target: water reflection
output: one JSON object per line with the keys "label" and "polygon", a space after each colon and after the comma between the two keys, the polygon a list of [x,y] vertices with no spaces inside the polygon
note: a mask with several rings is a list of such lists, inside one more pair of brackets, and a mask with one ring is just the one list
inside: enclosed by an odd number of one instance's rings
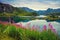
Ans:
{"label": "water reflection", "polygon": [[[31,20],[27,22],[23,22],[22,21],[23,25],[27,25],[28,23],[32,23],[28,26],[32,27],[34,25],[38,25],[40,28],[41,30],[45,24],[46,25],[48,29],[48,25],[50,22],[53,26],[55,30],[56,28],[56,30],[58,33],[59,35],[60,33],[60,22],[54,21],[49,21],[49,22],[46,20]],[[60,20],[59,19],[59,21],[60,21]]]}

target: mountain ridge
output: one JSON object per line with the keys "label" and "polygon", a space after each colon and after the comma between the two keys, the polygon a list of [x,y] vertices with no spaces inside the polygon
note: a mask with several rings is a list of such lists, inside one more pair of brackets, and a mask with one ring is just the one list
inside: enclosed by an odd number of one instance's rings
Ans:
{"label": "mountain ridge", "polygon": [[38,10],[38,11],[31,9],[27,7],[13,7],[13,6],[8,4],[0,3],[0,12],[4,12],[13,13],[13,11],[17,9],[19,11],[21,9],[27,12],[35,12],[39,15],[44,15],[52,13],[60,13],[60,8],[55,9],[51,8],[49,8],[45,10]]}
{"label": "mountain ridge", "polygon": [[[26,10],[26,8],[28,7],[24,7],[24,11],[25,9],[26,11],[29,10],[31,11],[27,11],[30,12],[32,12],[32,10],[35,11],[36,11],[37,14],[42,15],[48,14],[51,13],[60,13],[60,8],[55,9],[51,8],[49,8],[46,10],[39,10],[37,11],[29,8]],[[23,7],[22,6],[22,8],[23,8]]]}

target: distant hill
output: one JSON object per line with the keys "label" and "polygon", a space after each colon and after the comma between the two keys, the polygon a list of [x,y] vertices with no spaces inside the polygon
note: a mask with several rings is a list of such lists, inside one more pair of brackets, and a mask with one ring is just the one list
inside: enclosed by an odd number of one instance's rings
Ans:
{"label": "distant hill", "polygon": [[49,8],[46,10],[40,10],[36,12],[41,15],[46,15],[52,13],[60,13],[60,7],[59,9],[55,9]]}
{"label": "distant hill", "polygon": [[7,21],[12,20],[16,22],[22,21],[25,20],[31,20],[28,18],[19,18],[22,16],[38,16],[38,14],[34,11],[32,9],[32,12],[30,8],[28,11],[28,8],[26,9],[18,7],[13,7],[12,5],[8,4],[0,3],[0,21]]}
{"label": "distant hill", "polygon": [[20,14],[21,16],[25,16],[22,14],[25,14],[29,16],[31,13],[31,16],[33,12],[35,12],[39,15],[47,15],[51,13],[56,13],[60,14],[60,8],[56,9],[49,8],[46,10],[41,10],[37,11],[26,7],[14,7],[8,4],[0,3],[0,13],[6,12],[9,13],[14,13],[15,11],[15,14]]}
{"label": "distant hill", "polygon": [[49,8],[46,10],[38,10],[38,11],[25,7],[21,7],[22,9],[28,12],[33,12],[34,11],[39,15],[44,15],[52,13],[60,13],[60,8],[56,9]]}
{"label": "distant hill", "polygon": [[28,12],[32,12],[36,11],[27,7],[19,7],[22,8],[24,10],[26,10]]}
{"label": "distant hill", "polygon": [[16,15],[23,16],[36,16],[38,15],[34,15],[32,14],[37,14],[33,12],[35,11],[26,7],[13,7],[13,6],[8,4],[0,3],[0,16],[1,14],[1,13],[10,14],[8,15],[12,14],[18,16]]}
{"label": "distant hill", "polygon": [[58,9],[53,9],[49,8],[44,12],[48,14],[51,13],[60,13],[60,8]]}

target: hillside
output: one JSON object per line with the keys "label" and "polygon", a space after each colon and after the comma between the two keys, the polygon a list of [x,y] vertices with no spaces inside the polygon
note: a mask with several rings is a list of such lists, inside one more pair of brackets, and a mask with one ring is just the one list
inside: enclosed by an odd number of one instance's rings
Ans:
{"label": "hillside", "polygon": [[[27,20],[26,18],[20,18],[21,16],[36,16],[39,15],[34,11],[33,12],[29,12],[23,9],[23,8],[13,7],[12,5],[9,5],[9,4],[0,3],[0,19],[1,21],[9,21],[9,20],[14,20],[16,22],[21,20],[25,20],[25,19]],[[9,19],[10,18],[10,19]],[[17,19],[17,20],[16,19]],[[29,19],[28,19],[29,20]]]}
{"label": "hillside", "polygon": [[8,12],[12,13],[14,11],[14,7],[8,4],[6,4],[0,3],[0,13],[6,12],[10,13]]}
{"label": "hillside", "polygon": [[51,14],[56,14],[60,15],[60,8],[55,9],[51,8],[49,8],[45,10],[38,10],[38,11],[25,7],[21,7],[22,9],[28,11],[26,12],[31,12],[35,11],[38,15],[47,15],[53,13]]}
{"label": "hillside", "polygon": [[55,14],[59,13],[60,16],[60,8],[56,9],[49,8],[46,10],[40,10],[36,12],[40,15],[46,15],[51,13],[54,14],[55,12]]}
{"label": "hillside", "polygon": [[14,15],[18,16],[16,15],[23,16],[36,16],[32,14],[34,13],[30,12],[28,12],[22,8],[13,7],[13,6],[8,4],[0,3],[0,16],[2,12],[2,14],[5,13],[3,14],[8,14],[11,15],[9,14],[16,16]]}

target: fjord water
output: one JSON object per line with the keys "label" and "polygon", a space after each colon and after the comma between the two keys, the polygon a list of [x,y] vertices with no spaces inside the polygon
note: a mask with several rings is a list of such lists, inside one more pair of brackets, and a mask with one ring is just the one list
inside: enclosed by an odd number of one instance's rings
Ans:
{"label": "fjord water", "polygon": [[[36,19],[38,20],[31,20],[27,22],[21,22],[24,26],[25,24],[26,26],[29,22],[30,23],[29,26],[32,27],[33,25],[38,26],[40,27],[40,31],[42,29],[44,25],[46,25],[48,29],[49,26],[48,25],[50,22],[54,28],[54,30],[55,28],[57,32],[60,36],[60,22],[55,21],[51,21],[47,22],[47,20],[40,20]],[[58,21],[59,21],[59,20],[58,19]],[[20,23],[20,22],[19,22],[19,23]]]}

